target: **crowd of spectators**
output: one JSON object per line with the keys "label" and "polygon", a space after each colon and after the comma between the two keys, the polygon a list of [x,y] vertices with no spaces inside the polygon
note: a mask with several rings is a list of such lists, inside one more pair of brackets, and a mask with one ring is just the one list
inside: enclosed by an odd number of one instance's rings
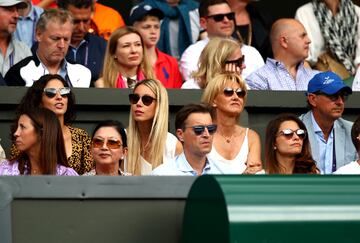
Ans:
{"label": "crowd of spectators", "polygon": [[[0,174],[113,175],[160,175],[243,174],[275,173],[286,174],[299,173],[322,174],[340,173],[360,165],[358,125],[342,118],[347,96],[360,89],[360,8],[350,0],[313,0],[297,9],[294,18],[281,18],[274,21],[270,13],[264,12],[250,0],[143,0],[134,5],[125,21],[117,11],[94,0],[0,0],[0,86],[27,86],[28,90],[16,110],[16,119],[11,129],[13,142],[10,153],[7,157],[0,147],[0,158],[5,160],[0,166]],[[70,126],[74,120],[75,98],[71,88],[131,88],[129,99],[130,112],[128,129],[116,120],[102,122],[95,129],[91,137],[84,130]],[[283,114],[271,120],[267,128],[263,162],[260,136],[256,131],[239,124],[239,118],[246,104],[247,95],[252,90],[281,90],[306,92],[309,112],[298,117],[292,114]],[[167,89],[203,89],[202,103],[184,105],[175,118],[176,136],[168,132],[169,106]]]}

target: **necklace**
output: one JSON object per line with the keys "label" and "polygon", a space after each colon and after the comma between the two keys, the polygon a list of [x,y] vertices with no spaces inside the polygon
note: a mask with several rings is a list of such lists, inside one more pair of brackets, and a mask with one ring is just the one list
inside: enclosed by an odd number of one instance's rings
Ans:
{"label": "necklace", "polygon": [[219,132],[220,135],[224,138],[227,143],[230,143],[233,136],[233,135],[232,133],[230,137],[228,137]]}

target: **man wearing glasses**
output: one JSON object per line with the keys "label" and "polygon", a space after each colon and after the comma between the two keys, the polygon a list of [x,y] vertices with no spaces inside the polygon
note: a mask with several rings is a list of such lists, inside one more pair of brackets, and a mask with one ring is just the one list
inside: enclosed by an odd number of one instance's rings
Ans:
{"label": "man wearing glasses", "polygon": [[[180,61],[180,70],[185,81],[189,80],[191,77],[191,73],[198,70],[198,61],[202,51],[208,43],[210,38],[217,37],[226,38],[230,38],[235,29],[235,13],[231,11],[231,9],[226,0],[204,0],[200,2],[199,13],[201,27],[206,30],[208,37],[193,44],[188,47],[183,54]],[[257,69],[264,65],[263,59],[258,51],[253,47],[242,44],[241,50],[242,54],[246,56],[245,63],[246,68],[242,72],[242,76],[245,77]]]}
{"label": "man wearing glasses", "polygon": [[68,10],[72,14],[73,18],[74,27],[72,33],[70,45],[66,56],[66,60],[72,63],[76,63],[81,64],[85,66],[91,70],[91,86],[95,86],[92,84],[99,79],[100,73],[102,68],[106,46],[106,41],[101,37],[95,35],[89,32],[91,21],[92,13],[94,8],[94,4],[93,0],[64,0],[58,2],[58,6],[63,9]]}
{"label": "man wearing glasses", "polygon": [[308,36],[304,27],[300,22],[294,19],[278,19],[272,26],[270,37],[274,58],[267,58],[265,65],[251,74],[246,78],[246,82],[252,90],[306,90],[309,81],[318,71],[313,70],[309,67],[304,67],[304,62],[308,55],[309,51],[309,45],[311,41]]}
{"label": "man wearing glasses", "polygon": [[178,156],[173,160],[159,166],[152,172],[152,175],[185,175],[194,176],[206,174],[221,174],[207,159],[207,155],[211,150],[212,146],[213,136],[216,131],[217,127],[213,122],[214,115],[214,111],[211,106],[202,103],[200,104],[193,104],[185,105],[176,115],[175,122],[176,134],[183,146],[183,153]]}
{"label": "man wearing glasses", "polygon": [[341,117],[344,110],[345,102],[347,98],[352,92],[351,88],[345,85],[339,76],[332,72],[323,72],[315,75],[309,82],[307,92],[307,101],[311,110],[305,114],[301,115],[300,118],[304,123],[308,131],[309,138],[313,157],[322,174],[331,174],[339,168],[349,162],[357,159],[357,153],[351,139],[351,132],[352,122],[346,120]]}

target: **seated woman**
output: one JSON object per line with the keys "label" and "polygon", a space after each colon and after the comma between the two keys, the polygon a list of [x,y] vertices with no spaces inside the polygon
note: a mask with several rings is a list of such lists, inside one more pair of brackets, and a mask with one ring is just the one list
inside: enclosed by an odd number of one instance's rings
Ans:
{"label": "seated woman", "polygon": [[17,148],[20,153],[12,160],[0,164],[0,175],[78,175],[73,169],[68,167],[62,131],[59,121],[55,114],[50,110],[43,108],[35,108],[32,110],[27,110],[20,113],[12,127],[13,138]]}
{"label": "seated woman", "polygon": [[95,164],[95,168],[89,172],[88,172],[83,175],[107,175],[111,176],[124,175],[123,171],[121,169],[122,163],[124,160],[124,158],[127,154],[127,139],[125,130],[120,122],[113,120],[107,120],[99,123],[95,128],[92,134],[92,142],[91,149]]}
{"label": "seated woman", "polygon": [[[66,156],[68,159],[69,166],[75,170],[78,174],[82,174],[91,170],[93,166],[93,161],[90,149],[91,140],[87,132],[82,129],[73,127],[69,124],[75,120],[75,96],[64,79],[59,75],[48,74],[43,76],[30,87],[22,99],[17,109],[18,114],[34,109],[36,107],[44,107],[54,112],[59,119],[62,131],[65,146]],[[11,151],[10,159],[14,158],[20,153],[13,144]]]}
{"label": "seated woman", "polygon": [[216,38],[212,38],[206,46],[202,52],[199,59],[199,69],[192,74],[192,78],[183,83],[181,89],[204,89],[209,81],[213,79],[215,75],[216,75],[224,71],[234,72],[241,75],[242,71],[245,67],[244,60],[245,57],[242,55],[240,43],[236,41],[231,39]]}
{"label": "seated woman", "polygon": [[[349,162],[350,161],[344,161],[349,163],[341,167],[336,171],[335,170],[334,174],[360,174],[360,159],[353,161]],[[358,157],[360,158],[360,117],[358,117],[354,123],[353,123],[351,131],[351,135],[352,141],[357,151]]]}
{"label": "seated woman", "polygon": [[247,90],[246,85],[242,78],[237,74],[233,73],[224,73],[216,76],[208,82],[207,86],[204,91],[202,98],[202,102],[208,103],[214,107],[216,111],[216,117],[215,122],[217,125],[217,131],[214,135],[212,151],[208,154],[208,159],[214,163],[223,174],[237,174],[248,173],[253,174],[262,170],[261,155],[261,148],[259,135],[254,131],[248,128],[239,125],[239,118],[245,106],[247,95]]}
{"label": "seated woman", "polygon": [[132,94],[129,95],[130,104],[131,102],[128,134],[128,156],[125,165],[125,172],[135,175],[146,175],[150,174],[152,170],[169,159],[171,159],[182,152],[182,146],[175,136],[168,132],[168,119],[169,113],[168,96],[166,90],[158,80],[146,79],[136,84]]}
{"label": "seated woman", "polygon": [[282,114],[269,122],[266,129],[265,146],[266,174],[317,174],[320,172],[316,166],[316,163],[311,156],[310,145],[306,128],[302,121],[297,116],[290,114]]}
{"label": "seated woman", "polygon": [[110,37],[106,50],[101,78],[95,82],[95,87],[106,88],[133,88],[136,82],[140,81],[146,78],[156,78],[152,68],[152,67],[147,58],[146,51],[142,37],[133,27],[122,27],[113,32]]}

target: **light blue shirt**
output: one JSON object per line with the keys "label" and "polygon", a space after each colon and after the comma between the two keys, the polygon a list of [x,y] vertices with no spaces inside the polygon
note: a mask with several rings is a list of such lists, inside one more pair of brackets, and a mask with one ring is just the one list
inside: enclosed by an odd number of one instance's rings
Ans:
{"label": "light blue shirt", "polygon": [[313,115],[313,113],[311,113],[311,117],[314,131],[315,133],[315,137],[317,142],[320,158],[319,156],[319,161],[317,161],[317,166],[320,170],[321,174],[331,174],[332,172],[333,156],[333,143],[334,129],[332,129],[327,141],[325,140],[324,135],[321,129],[317,123]]}
{"label": "light blue shirt", "polygon": [[285,90],[296,91],[300,90],[303,91],[307,90],[308,82],[313,76],[319,72],[319,71],[304,67],[303,62],[298,65],[297,71],[295,80],[292,76],[288,71],[283,63],[274,59],[268,58],[267,57],[266,64],[248,76],[245,79],[250,89],[255,90]]}
{"label": "light blue shirt", "polygon": [[[182,153],[173,159],[159,166],[152,171],[151,175],[168,175],[177,176],[175,175],[193,176],[197,176],[197,172],[193,169],[187,160],[184,153]],[[221,172],[217,170],[215,166],[214,166],[209,162],[207,158],[206,157],[206,162],[202,172],[201,175],[210,174],[221,174]]]}
{"label": "light blue shirt", "polygon": [[19,17],[16,29],[14,35],[17,40],[21,41],[26,44],[29,48],[31,48],[35,41],[35,32],[36,24],[39,18],[43,11],[43,9],[39,7],[32,5],[31,9],[28,15],[24,17],[20,16]]}

